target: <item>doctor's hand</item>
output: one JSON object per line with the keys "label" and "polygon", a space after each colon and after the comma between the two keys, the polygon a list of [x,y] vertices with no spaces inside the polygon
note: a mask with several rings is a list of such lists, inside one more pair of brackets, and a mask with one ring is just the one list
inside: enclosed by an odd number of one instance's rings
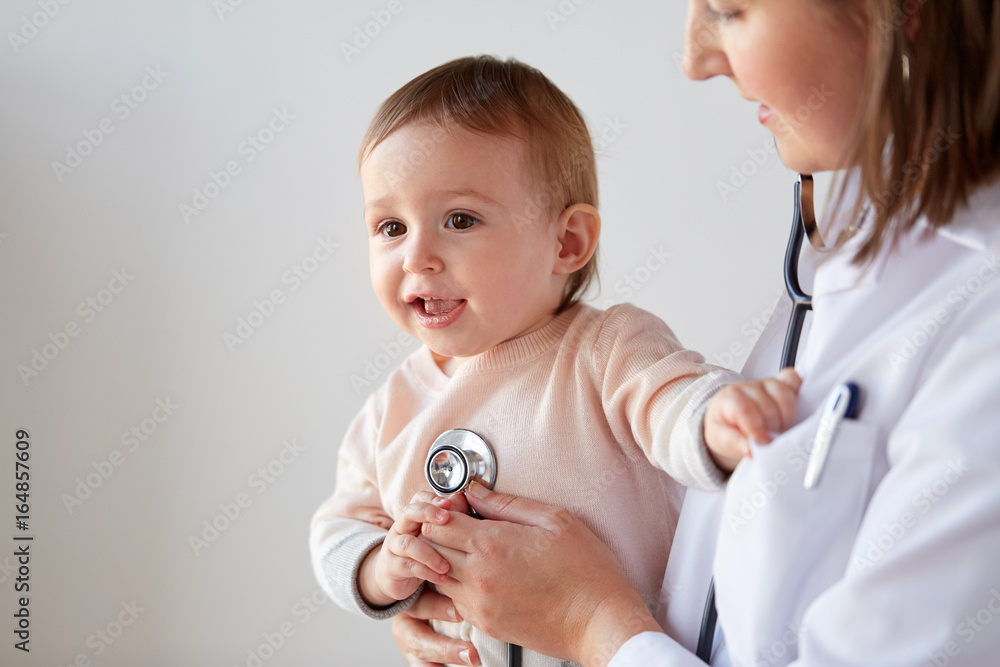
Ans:
{"label": "doctor's hand", "polygon": [[785,368],[774,378],[738,383],[724,387],[711,398],[704,420],[704,437],[711,455],[720,468],[731,473],[741,459],[750,455],[750,439],[762,444],[771,442],[771,433],[779,433],[791,426],[796,414],[798,393],[802,380],[792,368]]}
{"label": "doctor's hand", "polygon": [[441,667],[445,664],[463,664],[473,666],[481,664],[478,654],[472,643],[438,634],[430,627],[429,620],[436,620],[456,622],[462,620],[450,598],[426,588],[416,602],[407,610],[393,617],[392,622],[393,636],[404,658],[411,667]]}
{"label": "doctor's hand", "polygon": [[393,524],[381,545],[370,552],[360,566],[358,580],[359,591],[364,599],[373,607],[383,607],[407,598],[414,593],[423,581],[440,584],[447,580],[448,564],[437,551],[420,538],[421,526],[428,521],[448,521],[448,512],[438,504],[418,493]]}
{"label": "doctor's hand", "polygon": [[423,534],[451,564],[446,582],[437,588],[452,599],[461,616],[489,635],[549,655],[591,666],[604,666],[624,642],[633,635],[646,630],[662,632],[609,549],[569,511],[520,498],[493,492],[474,482],[467,494],[468,501],[486,521],[450,511],[447,523],[431,522],[423,524]]}

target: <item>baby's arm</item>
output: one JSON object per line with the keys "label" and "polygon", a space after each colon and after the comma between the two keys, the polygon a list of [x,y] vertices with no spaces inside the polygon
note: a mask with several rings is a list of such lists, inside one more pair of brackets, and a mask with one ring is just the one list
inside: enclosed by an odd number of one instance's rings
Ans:
{"label": "baby's arm", "polygon": [[802,381],[792,368],[788,368],[781,371],[776,378],[748,381],[729,385],[721,389],[711,398],[704,419],[704,437],[710,453],[717,464],[724,470],[731,472],[742,458],[750,455],[749,443],[751,439],[759,443],[767,443],[771,441],[770,433],[780,433],[790,426],[795,417],[798,393]]}
{"label": "baby's arm", "polygon": [[[395,524],[394,517],[388,513],[378,483],[375,460],[381,417],[379,397],[377,393],[370,397],[349,428],[339,451],[335,492],[314,514],[310,532],[310,549],[314,572],[323,590],[343,609],[377,619],[388,618],[406,609],[416,600],[417,592],[406,599],[393,604],[369,590],[361,591],[361,566],[366,563],[372,564],[371,554],[380,550],[383,542]],[[371,595],[383,604],[373,604],[363,593]]]}
{"label": "baby's arm", "polygon": [[419,538],[422,524],[431,521],[439,523],[447,521],[447,512],[435,503],[418,502],[415,497],[393,524],[381,545],[372,550],[361,564],[358,577],[359,591],[366,602],[375,607],[383,607],[407,598],[414,593],[423,581],[441,584],[447,580],[448,564],[435,549]]}
{"label": "baby's arm", "polygon": [[654,315],[630,305],[620,305],[606,311],[594,338],[579,348],[600,390],[600,399],[614,439],[625,448],[638,445],[639,453],[682,485],[707,490],[717,490],[724,487],[728,475],[717,466],[704,443],[703,434],[704,415],[710,396],[722,386],[742,380],[737,373],[708,365],[699,353],[684,348],[666,324]]}

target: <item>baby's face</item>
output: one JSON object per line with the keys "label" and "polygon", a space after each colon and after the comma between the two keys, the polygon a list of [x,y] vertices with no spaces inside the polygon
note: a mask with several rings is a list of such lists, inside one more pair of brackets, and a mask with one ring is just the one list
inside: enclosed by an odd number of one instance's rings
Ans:
{"label": "baby's face", "polygon": [[559,252],[557,214],[547,206],[538,206],[540,189],[532,188],[518,140],[483,136],[459,129],[443,129],[435,125],[419,123],[401,127],[384,140],[361,165],[361,178],[365,201],[365,221],[369,233],[370,265],[373,287],[384,309],[400,327],[426,344],[435,353],[460,360],[483,352],[504,341],[540,328],[549,321],[560,300],[566,277],[552,273]]}

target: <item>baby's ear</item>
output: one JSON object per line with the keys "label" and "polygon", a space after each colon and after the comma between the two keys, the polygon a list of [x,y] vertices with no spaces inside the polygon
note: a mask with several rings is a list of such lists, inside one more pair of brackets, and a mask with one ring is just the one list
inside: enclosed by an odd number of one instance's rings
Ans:
{"label": "baby's ear", "polygon": [[572,205],[562,211],[557,221],[559,250],[554,269],[555,275],[569,275],[581,269],[591,258],[596,251],[601,227],[600,215],[595,207],[581,203]]}

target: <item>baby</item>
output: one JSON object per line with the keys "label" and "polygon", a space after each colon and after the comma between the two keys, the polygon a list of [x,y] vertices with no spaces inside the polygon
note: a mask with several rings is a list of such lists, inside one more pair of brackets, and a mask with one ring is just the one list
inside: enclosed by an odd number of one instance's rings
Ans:
{"label": "baby", "polygon": [[[739,376],[707,365],[699,354],[683,349],[669,328],[653,315],[627,304],[600,311],[578,302],[594,276],[600,223],[594,150],[585,124],[575,105],[540,72],[518,62],[478,56],[449,62],[411,80],[382,104],[365,137],[359,158],[373,287],[383,308],[400,327],[424,343],[369,399],[351,425],[341,447],[334,494],[314,515],[310,540],[314,568],[321,585],[342,607],[382,619],[404,610],[420,593],[423,582],[446,582],[448,563],[419,536],[419,525],[402,518],[413,494],[427,488],[423,465],[433,440],[446,429],[465,428],[487,439],[498,457],[497,490],[569,508],[613,549],[634,587],[652,607],[658,598],[684,485],[717,490],[747,451],[748,438],[768,442],[768,431],[780,431],[794,418],[795,388],[778,380],[743,384],[715,393]],[[485,666],[505,664],[505,645],[466,624],[436,624],[436,630],[473,642]],[[525,664],[558,666],[562,661],[525,653]]]}

